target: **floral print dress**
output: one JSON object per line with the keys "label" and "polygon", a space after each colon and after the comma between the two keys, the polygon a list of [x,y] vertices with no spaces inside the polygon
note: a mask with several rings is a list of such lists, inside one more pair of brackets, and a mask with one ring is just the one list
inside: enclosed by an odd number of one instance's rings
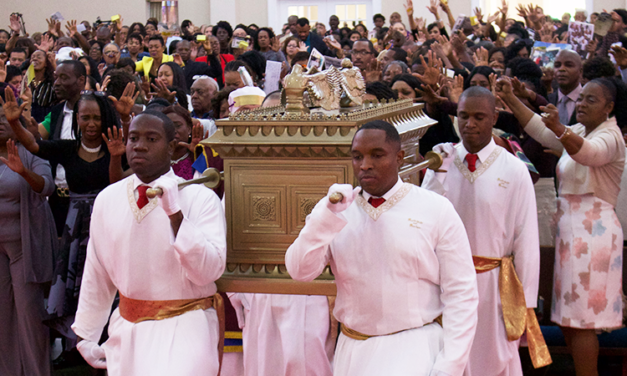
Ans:
{"label": "floral print dress", "polygon": [[552,308],[551,320],[561,326],[584,329],[610,329],[622,326],[622,288],[623,234],[621,226],[612,205],[591,194],[584,195],[564,195],[558,199],[555,217],[557,226]]}

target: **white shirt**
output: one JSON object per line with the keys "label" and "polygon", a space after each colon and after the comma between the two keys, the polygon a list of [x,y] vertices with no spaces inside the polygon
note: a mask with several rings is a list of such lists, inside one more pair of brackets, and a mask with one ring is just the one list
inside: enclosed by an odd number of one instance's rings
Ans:
{"label": "white shirt", "polygon": [[350,328],[369,335],[382,335],[424,326],[443,313],[444,346],[432,368],[450,375],[462,375],[474,334],[477,301],[476,278],[466,234],[462,223],[450,202],[436,194],[410,184],[404,184],[399,180],[387,201],[376,209],[367,203],[365,196],[359,195],[347,210],[336,215],[327,208],[328,198],[324,198],[315,206],[299,236],[286,252],[286,266],[291,277],[300,281],[313,281],[330,262],[337,287],[337,296],[334,314],[338,320]]}
{"label": "white shirt", "polygon": [[[142,210],[136,206],[134,194],[137,186],[143,183],[133,175],[104,189],[96,198],[91,219],[90,237],[76,318],[72,328],[78,336],[97,343],[110,316],[109,339],[103,346],[106,352],[109,375],[140,374],[209,374],[214,365],[217,374],[217,344],[218,338],[217,317],[212,309],[204,311],[196,310],[168,319],[134,324],[123,319],[117,308],[111,315],[111,305],[117,292],[131,299],[148,300],[169,300],[202,298],[213,295],[217,290],[215,282],[224,272],[226,260],[226,222],[220,201],[213,191],[201,185],[190,185],[180,190],[178,199],[184,218],[175,238],[169,219],[158,203],[158,198],[152,199]],[[176,178],[171,169],[166,175]]]}
{"label": "white shirt", "polygon": [[[462,143],[456,145],[455,161],[448,167],[446,173],[435,173],[431,170],[427,171],[422,186],[444,195],[450,200],[463,222],[467,232],[473,255],[500,258],[513,255],[516,272],[523,286],[527,308],[536,307],[539,279],[539,240],[534,186],[525,164],[492,141],[477,154],[483,163],[471,174],[462,160],[468,153]],[[471,375],[500,375],[513,357],[518,355],[518,341],[508,341],[500,307],[499,276],[500,268],[476,275],[480,301],[478,311],[479,320],[469,363]],[[518,373],[510,370],[510,374],[522,373],[520,368]]]}
{"label": "white shirt", "polygon": [[[66,101],[63,110],[63,119],[62,126],[60,134],[60,139],[65,140],[73,140],[75,139],[74,135],[72,131],[73,113],[73,109],[69,108]],[[56,169],[55,180],[55,185],[60,188],[68,188],[67,182],[65,176],[65,171],[62,165],[58,164]]]}
{"label": "white shirt", "polygon": [[529,135],[544,146],[558,152],[562,153],[556,169],[559,183],[558,194],[592,194],[615,207],[620,189],[621,176],[625,167],[625,143],[621,131],[617,125],[615,117],[610,118],[587,135],[585,126],[579,123],[570,127],[571,131],[584,139],[581,149],[573,156],[568,153],[552,131],[547,128],[539,115],[535,114],[524,128]]}

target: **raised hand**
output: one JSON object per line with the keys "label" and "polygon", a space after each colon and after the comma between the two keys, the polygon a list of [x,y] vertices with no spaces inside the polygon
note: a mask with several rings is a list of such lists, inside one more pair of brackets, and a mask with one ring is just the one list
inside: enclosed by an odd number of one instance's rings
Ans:
{"label": "raised hand", "polygon": [[39,45],[35,44],[35,47],[47,53],[51,49],[54,44],[54,40],[49,35],[46,34],[42,35],[41,40]]}
{"label": "raised hand", "polygon": [[168,89],[166,83],[159,79],[156,79],[154,84],[151,84],[151,87],[157,91],[148,94],[159,97],[163,98],[167,100],[171,103],[175,102],[177,91],[172,92]]}
{"label": "raised hand", "polygon": [[56,53],[52,51],[48,51],[50,52],[47,52],[46,56],[48,63],[49,64],[50,64],[53,70],[56,70],[57,65],[56,60]]}
{"label": "raised hand", "polygon": [[498,10],[501,14],[502,16],[506,18],[508,13],[508,5],[507,0],[502,0],[502,5]]}
{"label": "raised hand", "polygon": [[306,44],[304,42],[300,41],[299,44],[299,51],[303,52],[307,52],[308,49]]}
{"label": "raised hand", "polygon": [[195,123],[192,129],[192,138],[190,143],[180,142],[179,143],[180,146],[185,146],[189,151],[193,153],[197,145],[205,138],[209,137],[208,131],[205,133],[204,128],[200,122]]}
{"label": "raised hand", "polygon": [[452,54],[452,46],[448,38],[444,35],[440,35],[436,37],[437,42],[440,44],[442,51],[447,57]]}
{"label": "raised hand", "polygon": [[276,52],[280,52],[279,51],[281,47],[279,39],[276,35],[271,41],[271,49]]}
{"label": "raised hand", "polygon": [[102,84],[98,83],[96,83],[96,90],[98,91],[102,91],[102,92],[106,91],[107,87],[110,82],[110,76],[106,76],[103,81]]}
{"label": "raised hand", "polygon": [[513,94],[517,96],[518,98],[523,99],[527,99],[529,98],[529,94],[527,89],[524,84],[520,82],[518,78],[515,77],[511,79],[511,81]]}
{"label": "raised hand", "polygon": [[182,67],[184,64],[184,63],[181,57],[178,53],[175,53],[171,56],[173,56],[173,62]]}
{"label": "raised hand", "polygon": [[458,102],[460,97],[464,90],[464,79],[462,75],[456,75],[454,78],[451,88],[449,92],[449,98],[451,102],[459,103]]}
{"label": "raised hand", "polygon": [[438,0],[430,0],[430,5],[426,6],[426,7],[430,13],[432,13],[436,18],[437,19],[439,18],[438,9]]}
{"label": "raised hand", "polygon": [[558,109],[552,104],[545,106],[540,106],[540,110],[546,114],[545,116],[543,113],[542,120],[546,127],[553,131],[561,124],[560,122]]}
{"label": "raised hand", "polygon": [[369,82],[380,81],[382,76],[382,64],[376,59],[372,59],[370,66],[368,66],[365,72],[364,78],[366,82]]}
{"label": "raised hand", "polygon": [[51,17],[50,19],[46,19],[46,21],[48,25],[48,33],[49,33],[58,37],[59,35],[57,31],[57,25],[58,21],[54,20]]}
{"label": "raised hand", "polygon": [[475,7],[474,11],[477,21],[481,23],[483,19],[483,14],[481,13],[481,9],[479,7]]}
{"label": "raised hand", "polygon": [[428,85],[422,85],[420,89],[416,89],[416,93],[420,96],[415,101],[422,101],[430,105],[437,105],[447,100],[447,98],[440,96],[438,92],[434,91],[432,87]]}
{"label": "raised hand", "polygon": [[426,62],[423,56],[420,56],[421,63],[425,71],[423,76],[417,73],[413,73],[414,76],[421,80],[424,84],[433,86],[437,85],[442,74],[442,64],[441,60],[437,62],[435,55],[432,51],[428,51],[427,55],[429,62]]}
{"label": "raised hand", "polygon": [[586,46],[585,50],[588,52],[592,54],[591,57],[595,55],[598,46],[598,42],[596,38],[593,38]]}
{"label": "raised hand", "polygon": [[540,34],[541,40],[542,42],[551,43],[552,43],[553,39],[553,31],[550,25],[549,24],[545,24],[540,30]]}
{"label": "raised hand", "polygon": [[212,50],[210,38],[208,38],[201,42],[202,46],[208,55],[212,55],[213,51]]}
{"label": "raised hand", "polygon": [[[121,120],[126,121],[129,119],[132,109],[139,94],[139,91],[135,92],[136,86],[134,82],[129,82],[126,86],[124,90],[122,95],[119,100],[112,96],[109,96],[110,101],[111,100],[120,116]],[[109,76],[106,77],[109,78]]]}
{"label": "raised hand", "polygon": [[107,130],[108,135],[102,134],[103,139],[111,156],[116,157],[120,157],[125,154],[125,144],[122,130],[117,130],[119,129],[115,126]]}
{"label": "raised hand", "polygon": [[415,22],[417,30],[421,31],[424,29],[426,22],[426,20],[422,17],[417,17],[416,19],[415,17]]}
{"label": "raised hand", "polygon": [[442,0],[439,0],[439,4],[442,9],[446,12],[450,9],[448,5],[449,4]]}
{"label": "raised hand", "polygon": [[480,48],[476,50],[474,54],[475,66],[488,66],[488,58],[489,54],[488,50],[483,47],[480,47]]}
{"label": "raised hand", "polygon": [[140,85],[141,90],[146,96],[149,94],[150,90],[150,80],[143,75],[141,77],[141,87]]}
{"label": "raised hand", "polygon": [[66,30],[68,31],[68,35],[71,37],[74,37],[77,32],[77,21],[75,20],[71,20],[66,23]]}
{"label": "raised hand", "polygon": [[7,74],[6,70],[6,66],[2,64],[1,66],[0,64],[0,82],[4,82],[6,79]]}
{"label": "raised hand", "polygon": [[22,105],[18,105],[18,104],[12,89],[8,85],[5,89],[5,101],[0,96],[0,105],[1,103],[6,118],[9,123],[13,122],[18,121],[28,103],[23,103]]}
{"label": "raised hand", "polygon": [[527,19],[528,16],[527,11],[524,5],[520,4],[516,6],[516,8],[518,16],[524,19]]}
{"label": "raised hand", "polygon": [[505,101],[509,100],[513,94],[513,87],[510,78],[506,76],[502,76],[497,80],[494,91],[497,97]]}
{"label": "raised hand", "polygon": [[610,49],[609,53],[613,55],[616,61],[616,64],[622,69],[623,69],[627,68],[627,49],[623,47],[619,46],[614,46]]}
{"label": "raised hand", "polygon": [[14,32],[15,32],[19,33],[21,29],[21,25],[19,16],[16,14],[11,14],[10,19],[10,23],[9,28]]}
{"label": "raised hand", "polygon": [[413,4],[412,0],[406,0],[406,2],[404,5],[405,9],[407,14],[410,19],[413,18],[413,14],[414,10],[413,8]]}
{"label": "raised hand", "polygon": [[5,157],[0,157],[0,161],[1,161],[14,172],[20,175],[24,174],[26,170],[23,164],[19,155],[17,147],[15,141],[9,139],[6,143],[8,155],[8,159],[4,158]]}

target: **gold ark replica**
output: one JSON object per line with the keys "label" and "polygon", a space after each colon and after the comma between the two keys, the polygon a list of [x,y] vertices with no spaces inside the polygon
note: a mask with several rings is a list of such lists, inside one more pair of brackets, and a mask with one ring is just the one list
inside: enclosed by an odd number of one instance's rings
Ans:
{"label": "gold ark replica", "polygon": [[[335,183],[357,184],[354,178],[350,151],[351,141],[357,129],[367,122],[378,119],[391,122],[399,131],[407,158],[399,174],[406,181],[417,183],[418,161],[418,142],[428,128],[437,122],[423,114],[423,104],[413,104],[411,100],[392,101],[388,103],[362,103],[365,86],[360,74],[345,61],[341,72],[335,68],[322,72],[304,74],[299,70],[286,77],[286,106],[268,107],[234,114],[228,119],[216,121],[218,131],[202,143],[215,150],[224,160],[225,203],[227,226],[227,266],[223,277],[217,283],[220,291],[236,292],[335,295],[336,289],[329,266],[314,282],[304,283],[291,280],[284,264],[285,252],[304,226],[306,217],[318,201],[326,195],[330,186]],[[310,101],[322,107],[312,110],[303,105],[303,91],[308,91]],[[340,100],[351,106],[339,107]],[[339,73],[347,73],[343,83]]]}

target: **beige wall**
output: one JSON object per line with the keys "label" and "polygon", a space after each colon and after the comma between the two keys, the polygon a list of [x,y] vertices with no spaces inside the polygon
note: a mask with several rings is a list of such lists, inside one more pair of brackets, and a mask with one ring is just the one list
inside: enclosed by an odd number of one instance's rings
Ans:
{"label": "beige wall", "polygon": [[[92,22],[99,16],[103,19],[108,19],[115,14],[121,14],[127,25],[135,21],[145,22],[148,14],[148,7],[145,0],[107,0],[103,1],[83,0],[1,0],[0,13],[0,28],[6,28],[10,13],[17,11],[24,14],[27,29],[30,33],[47,29],[45,19],[55,12],[60,11],[66,20],[73,19],[82,20],[86,19]],[[246,24],[255,23],[261,26],[267,26],[269,12],[279,12],[274,9],[268,9],[269,0],[179,0],[179,20],[189,19],[198,25],[209,23],[214,24],[221,20],[226,20],[233,24],[242,23]],[[448,0],[454,15],[462,13],[471,15],[473,3],[479,4],[483,3],[487,5],[500,3],[500,0]],[[407,17],[403,5],[406,0],[382,0],[382,13],[388,18],[392,12],[397,11],[402,15],[403,21],[407,24]],[[595,12],[603,9],[626,8],[627,0],[586,0]],[[427,22],[433,22],[433,17],[426,9],[429,0],[414,0],[415,16],[427,17]],[[527,4],[528,0],[509,0],[511,17],[515,15],[515,4],[519,2]],[[534,4],[543,5],[549,1],[567,1],[565,0],[534,0]],[[562,15],[552,15],[557,18]],[[270,0],[270,4],[277,3]],[[441,18],[445,16],[441,11]]]}

